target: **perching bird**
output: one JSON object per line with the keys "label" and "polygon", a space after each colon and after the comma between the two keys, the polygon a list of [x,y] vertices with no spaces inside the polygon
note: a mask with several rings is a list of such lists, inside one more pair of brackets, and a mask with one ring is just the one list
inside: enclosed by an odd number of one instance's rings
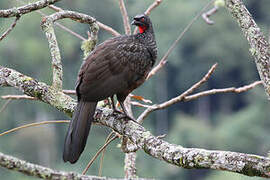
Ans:
{"label": "perching bird", "polygon": [[143,83],[154,64],[157,57],[157,48],[152,24],[149,17],[146,15],[142,14],[134,17],[132,24],[138,26],[139,29],[139,33],[132,35],[123,35],[109,39],[96,47],[86,59],[79,72],[76,84],[76,91],[78,102],[76,109],[71,120],[65,140],[63,156],[64,162],[68,161],[71,163],[75,163],[79,158],[85,147],[87,139],[93,118],[94,113],[96,108],[97,102],[116,95],[119,102],[125,114],[127,113],[123,103],[129,93],[131,92]]}

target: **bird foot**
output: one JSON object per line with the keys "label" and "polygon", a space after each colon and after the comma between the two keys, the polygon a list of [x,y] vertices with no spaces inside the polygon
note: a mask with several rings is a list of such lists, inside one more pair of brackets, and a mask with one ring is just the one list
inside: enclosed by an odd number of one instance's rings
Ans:
{"label": "bird foot", "polygon": [[131,117],[124,113],[118,110],[114,109],[113,112],[114,113],[120,114],[119,118],[122,119],[126,119],[130,120],[139,125],[141,125],[141,124]]}

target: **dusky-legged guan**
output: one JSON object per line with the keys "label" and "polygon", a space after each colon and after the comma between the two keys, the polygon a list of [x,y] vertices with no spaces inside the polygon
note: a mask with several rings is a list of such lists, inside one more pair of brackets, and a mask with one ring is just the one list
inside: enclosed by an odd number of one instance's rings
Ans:
{"label": "dusky-legged guan", "polygon": [[123,35],[109,39],[97,46],[86,59],[79,72],[76,84],[76,92],[78,100],[78,103],[69,126],[64,145],[63,160],[74,164],[79,158],[85,147],[87,139],[95,111],[97,102],[116,95],[124,112],[126,113],[123,103],[129,93],[131,92],[143,83],[154,64],[157,57],[157,48],[152,24],[149,17],[146,15],[142,14],[134,17],[132,24],[139,27],[139,33],[132,35]]}

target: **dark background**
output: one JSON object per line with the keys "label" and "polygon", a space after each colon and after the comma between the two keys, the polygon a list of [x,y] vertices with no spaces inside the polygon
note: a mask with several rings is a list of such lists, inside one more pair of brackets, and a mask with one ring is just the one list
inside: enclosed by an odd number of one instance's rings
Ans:
{"label": "dark background", "polygon": [[[155,135],[168,134],[166,138],[168,142],[190,147],[241,152],[262,155],[266,155],[270,148],[270,137],[269,104],[262,86],[241,94],[219,94],[201,98],[190,102],[179,103],[164,110],[152,113],[145,121],[143,125]],[[200,18],[185,35],[183,39],[169,57],[169,61],[162,70],[133,93],[141,95],[155,103],[159,103],[177,96],[203,77],[203,76],[216,61],[219,65],[217,69],[208,82],[201,87],[197,92],[214,88],[239,87],[253,82],[259,79],[254,61],[249,52],[249,46],[240,29],[226,9],[222,8],[212,18],[217,23],[210,27]],[[64,138],[67,128],[67,124],[55,124],[25,129],[0,137],[0,152],[55,169],[69,171],[81,172],[92,157],[103,144],[110,130],[100,126],[94,126],[91,131],[86,149],[78,162],[74,165],[64,164],[62,160],[62,150]],[[22,17],[13,31],[0,44],[0,64],[16,70],[46,83],[50,84],[52,79],[50,64],[51,59],[47,41],[40,27],[41,15],[34,12]],[[155,30],[159,51],[159,60],[184,28],[206,3],[206,1],[191,0],[187,1],[181,0],[168,1],[164,0],[162,4],[152,12],[151,17]],[[178,179],[225,180],[252,179],[245,176],[226,172],[207,170],[187,170],[173,166],[152,158],[140,150],[137,157],[138,176],[152,178],[174,180]],[[68,119],[64,114],[42,102],[22,100],[15,100],[10,103],[5,111],[0,114],[0,132],[29,123],[50,120]],[[121,15],[117,1],[101,0],[64,0],[56,4],[63,8],[89,14],[123,34],[124,32]],[[64,75],[64,89],[73,89],[77,73],[81,63],[83,55],[80,49],[80,40],[56,27],[56,33],[62,58]],[[117,146],[121,141],[117,140],[112,143],[106,151],[103,171],[103,175],[109,177],[124,177],[124,154]],[[245,3],[266,36],[269,34],[270,4],[267,0],[247,0]],[[154,1],[150,0],[140,1],[126,1],[130,19],[135,15],[143,12]],[[76,32],[86,37],[87,25],[80,24],[64,19],[62,23]],[[1,179],[35,179],[15,172],[0,168]],[[22,5],[14,0],[0,1],[0,10]],[[0,31],[1,35],[9,26],[13,19],[0,18]],[[17,94],[22,94],[13,88],[0,88],[0,95]],[[99,43],[112,36],[108,33],[100,29],[99,36]],[[99,163],[98,159],[89,170],[88,174],[97,175]],[[139,114],[143,109],[138,107],[134,107],[135,114]],[[48,14],[54,11],[46,9],[42,11]],[[0,99],[0,108],[6,100]]]}

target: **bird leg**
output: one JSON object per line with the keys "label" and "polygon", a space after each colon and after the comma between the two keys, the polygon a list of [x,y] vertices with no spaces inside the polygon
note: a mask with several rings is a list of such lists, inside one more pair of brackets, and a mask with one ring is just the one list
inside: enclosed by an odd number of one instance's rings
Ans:
{"label": "bird leg", "polygon": [[141,124],[139,123],[134,119],[128,115],[128,113],[125,107],[123,102],[121,101],[119,101],[121,107],[124,113],[126,118],[130,119],[130,120],[139,125]]}
{"label": "bird leg", "polygon": [[[123,102],[119,101],[121,107],[124,113],[124,117],[122,118],[127,118],[136,123],[140,125],[138,122],[128,115],[128,114]],[[111,99],[113,111],[116,113],[122,114],[122,112],[116,109],[113,96],[111,96],[110,99]]]}
{"label": "bird leg", "polygon": [[116,110],[116,109],[113,96],[111,96],[110,99],[111,99],[111,103],[113,110],[113,111],[118,112],[120,111]]}

